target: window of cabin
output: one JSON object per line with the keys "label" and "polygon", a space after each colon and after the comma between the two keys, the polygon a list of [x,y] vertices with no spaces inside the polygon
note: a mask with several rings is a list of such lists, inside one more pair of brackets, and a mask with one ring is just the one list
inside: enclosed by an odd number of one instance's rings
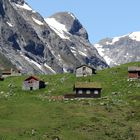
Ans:
{"label": "window of cabin", "polygon": [[83,68],[83,71],[87,70],[86,69],[85,65]]}
{"label": "window of cabin", "polygon": [[32,83],[31,79],[29,82],[28,80],[28,83]]}
{"label": "window of cabin", "polygon": [[94,94],[98,95],[100,93],[98,92],[100,91],[96,90],[95,89]]}
{"label": "window of cabin", "polygon": [[91,94],[91,92],[92,91],[88,90],[87,89],[86,94]]}
{"label": "window of cabin", "polygon": [[82,90],[78,90],[78,94],[82,94],[84,92]]}

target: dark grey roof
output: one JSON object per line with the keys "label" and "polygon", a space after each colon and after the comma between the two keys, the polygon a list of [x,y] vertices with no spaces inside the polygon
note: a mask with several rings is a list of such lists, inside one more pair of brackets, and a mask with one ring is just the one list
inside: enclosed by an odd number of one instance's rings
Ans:
{"label": "dark grey roof", "polygon": [[88,67],[94,70],[95,70],[97,69],[92,66],[86,65],[88,64],[84,64],[82,65],[81,65],[75,68],[77,69],[83,67],[83,66]]}
{"label": "dark grey roof", "polygon": [[128,71],[130,72],[131,71],[140,71],[140,67],[132,66],[133,67],[128,67]]}

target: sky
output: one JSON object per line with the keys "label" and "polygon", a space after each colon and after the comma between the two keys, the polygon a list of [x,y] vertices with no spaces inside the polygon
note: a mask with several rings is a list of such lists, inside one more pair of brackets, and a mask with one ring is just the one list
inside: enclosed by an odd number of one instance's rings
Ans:
{"label": "sky", "polygon": [[72,12],[79,20],[83,26],[87,31],[89,35],[89,39],[91,43],[95,43],[102,39],[103,39],[107,37],[113,38],[112,37],[120,36],[136,31],[140,31],[140,0],[25,0],[32,8],[33,9],[38,12],[45,18],[46,18],[54,14],[54,13],[66,11]]}

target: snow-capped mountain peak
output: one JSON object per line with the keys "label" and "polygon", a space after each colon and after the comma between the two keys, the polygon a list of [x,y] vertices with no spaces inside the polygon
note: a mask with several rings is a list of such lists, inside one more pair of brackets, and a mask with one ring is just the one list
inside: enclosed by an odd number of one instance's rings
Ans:
{"label": "snow-capped mountain peak", "polygon": [[129,37],[133,40],[140,41],[140,31],[136,32],[133,32],[129,34]]}
{"label": "snow-capped mountain peak", "polygon": [[112,45],[119,41],[121,39],[125,37],[127,37],[131,39],[131,40],[140,41],[140,31],[136,31],[138,32],[132,32],[132,33],[121,36],[117,37],[114,37],[111,42],[108,42],[107,40],[106,45]]}
{"label": "snow-capped mountain peak", "polygon": [[140,31],[136,31],[138,32],[133,32],[119,37],[109,38],[101,40],[100,42],[94,45],[94,46],[98,51],[98,52],[105,60],[107,64],[111,66],[118,65],[124,63],[132,62],[136,61],[140,61]]}

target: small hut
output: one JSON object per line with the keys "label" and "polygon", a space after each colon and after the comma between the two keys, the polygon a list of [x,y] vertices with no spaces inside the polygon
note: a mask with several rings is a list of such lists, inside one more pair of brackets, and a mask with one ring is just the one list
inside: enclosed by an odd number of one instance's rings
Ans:
{"label": "small hut", "polygon": [[131,79],[139,79],[140,77],[140,67],[136,67],[132,66],[134,67],[128,67],[128,77]]}
{"label": "small hut", "polygon": [[11,68],[11,69],[4,70],[2,71],[2,75],[5,79],[5,77],[14,76],[21,76],[21,74],[20,70],[15,70]]}
{"label": "small hut", "polygon": [[35,90],[43,88],[45,88],[45,82],[41,80],[40,80],[37,78],[33,76],[31,76],[29,77],[23,81],[23,84],[22,89],[25,90]]}
{"label": "small hut", "polygon": [[3,70],[2,72],[2,76],[5,77],[11,76],[12,74],[12,70]]}
{"label": "small hut", "polygon": [[101,91],[102,89],[100,84],[99,83],[91,82],[77,82],[76,84],[75,82],[74,89],[75,92],[76,96],[77,97],[87,98],[85,97],[89,98],[97,98],[101,97]]}
{"label": "small hut", "polygon": [[88,65],[84,64],[85,65],[82,65],[76,68],[76,77],[89,76],[94,75],[92,74],[97,74],[95,73],[96,69]]}

